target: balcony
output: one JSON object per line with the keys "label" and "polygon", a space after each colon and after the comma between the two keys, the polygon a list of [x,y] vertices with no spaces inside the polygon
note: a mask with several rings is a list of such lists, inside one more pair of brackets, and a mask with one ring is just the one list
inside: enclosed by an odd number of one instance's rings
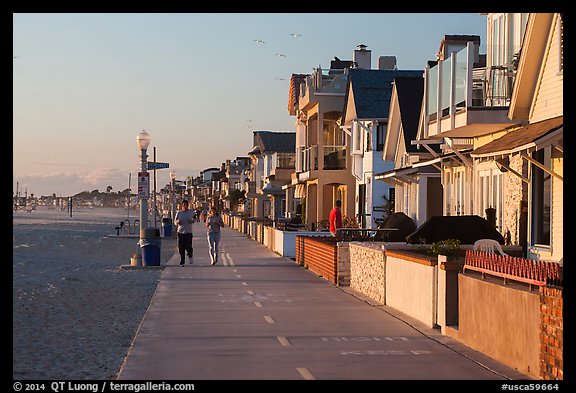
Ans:
{"label": "balcony", "polygon": [[346,169],[346,146],[323,146],[324,154],[324,165],[323,169],[328,170],[337,170]]}
{"label": "balcony", "polygon": [[508,118],[508,107],[511,97],[514,74],[513,66],[509,64],[499,66],[483,67],[474,68],[474,52],[472,42],[466,47],[457,52],[453,52],[451,57],[438,63],[434,66],[426,69],[425,74],[426,86],[425,103],[424,107],[427,121],[422,124],[425,138],[444,137],[472,137],[497,131],[516,123]]}
{"label": "balcony", "polygon": [[344,71],[343,69],[329,69],[315,68],[311,76],[307,76],[305,82],[300,85],[299,110],[306,110],[318,101],[316,97],[324,95],[331,96],[340,96],[344,97],[346,89],[348,75]]}
{"label": "balcony", "polygon": [[300,166],[301,164],[300,171],[303,172],[307,172],[311,170],[318,170],[318,146],[314,145],[305,148],[303,147],[299,147],[300,161]]}
{"label": "balcony", "polygon": [[285,153],[275,152],[272,156],[272,163],[270,172],[270,176],[272,176],[284,178],[284,177],[288,178],[295,168],[296,158],[296,153]]}

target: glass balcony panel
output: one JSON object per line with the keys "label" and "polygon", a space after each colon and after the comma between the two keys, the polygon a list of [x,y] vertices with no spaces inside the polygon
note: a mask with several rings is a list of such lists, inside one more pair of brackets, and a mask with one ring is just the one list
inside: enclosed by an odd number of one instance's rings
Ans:
{"label": "glass balcony panel", "polygon": [[437,100],[438,90],[437,86],[438,82],[438,66],[433,66],[435,67],[430,68],[428,75],[428,115],[432,115],[436,113],[437,109]]}
{"label": "glass balcony panel", "polygon": [[346,146],[324,146],[324,169],[329,170],[337,170],[346,168]]}
{"label": "glass balcony panel", "polygon": [[456,63],[455,76],[456,80],[455,87],[455,102],[456,106],[467,106],[466,102],[467,92],[467,75],[468,77],[467,68],[467,49],[459,51],[456,55]]}
{"label": "glass balcony panel", "polygon": [[291,153],[275,153],[277,159],[276,162],[276,168],[281,169],[294,169],[295,167],[295,154]]}
{"label": "glass balcony panel", "polygon": [[451,81],[451,58],[443,61],[442,66],[442,73],[441,96],[441,105],[440,107],[444,114],[444,110],[449,108],[450,104],[450,95],[451,89],[450,91]]}

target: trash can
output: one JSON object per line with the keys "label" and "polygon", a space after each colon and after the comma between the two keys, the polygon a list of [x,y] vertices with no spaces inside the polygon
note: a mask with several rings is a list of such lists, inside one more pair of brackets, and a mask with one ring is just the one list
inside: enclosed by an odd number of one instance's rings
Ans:
{"label": "trash can", "polygon": [[141,230],[140,234],[140,238],[139,244],[141,248],[142,260],[142,266],[160,266],[161,239],[159,235],[159,231],[154,228],[147,228]]}
{"label": "trash can", "polygon": [[162,221],[162,236],[165,237],[171,237],[172,235],[172,220],[169,218],[163,218]]}

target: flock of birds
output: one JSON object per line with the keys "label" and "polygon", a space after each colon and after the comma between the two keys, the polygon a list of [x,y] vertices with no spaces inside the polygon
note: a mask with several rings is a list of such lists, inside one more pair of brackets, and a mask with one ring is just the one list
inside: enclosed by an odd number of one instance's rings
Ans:
{"label": "flock of birds", "polygon": [[[254,39],[253,41],[258,44],[265,44],[266,42],[264,40],[260,39]],[[302,36],[301,34],[295,33],[291,33],[290,36],[294,38],[297,38]],[[276,53],[275,56],[283,58],[287,57],[287,55],[283,53]],[[277,80],[281,80],[281,81],[285,80],[285,78],[279,77],[274,78]]]}
{"label": "flock of birds", "polygon": [[[256,39],[252,40],[258,44],[263,44],[267,43],[263,40],[259,39]],[[295,38],[303,36],[301,34],[293,33],[290,34],[290,35]],[[276,56],[279,57],[287,57],[286,54],[280,53],[276,53]]]}

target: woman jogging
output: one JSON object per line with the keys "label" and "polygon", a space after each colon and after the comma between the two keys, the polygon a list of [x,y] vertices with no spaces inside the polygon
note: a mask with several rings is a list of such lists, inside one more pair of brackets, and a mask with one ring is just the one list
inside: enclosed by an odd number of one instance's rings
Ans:
{"label": "woman jogging", "polygon": [[212,207],[209,215],[206,220],[206,226],[208,230],[207,236],[209,245],[209,252],[211,260],[211,265],[215,265],[218,260],[218,248],[220,240],[221,235],[220,231],[221,227],[225,227],[222,219],[215,207]]}

